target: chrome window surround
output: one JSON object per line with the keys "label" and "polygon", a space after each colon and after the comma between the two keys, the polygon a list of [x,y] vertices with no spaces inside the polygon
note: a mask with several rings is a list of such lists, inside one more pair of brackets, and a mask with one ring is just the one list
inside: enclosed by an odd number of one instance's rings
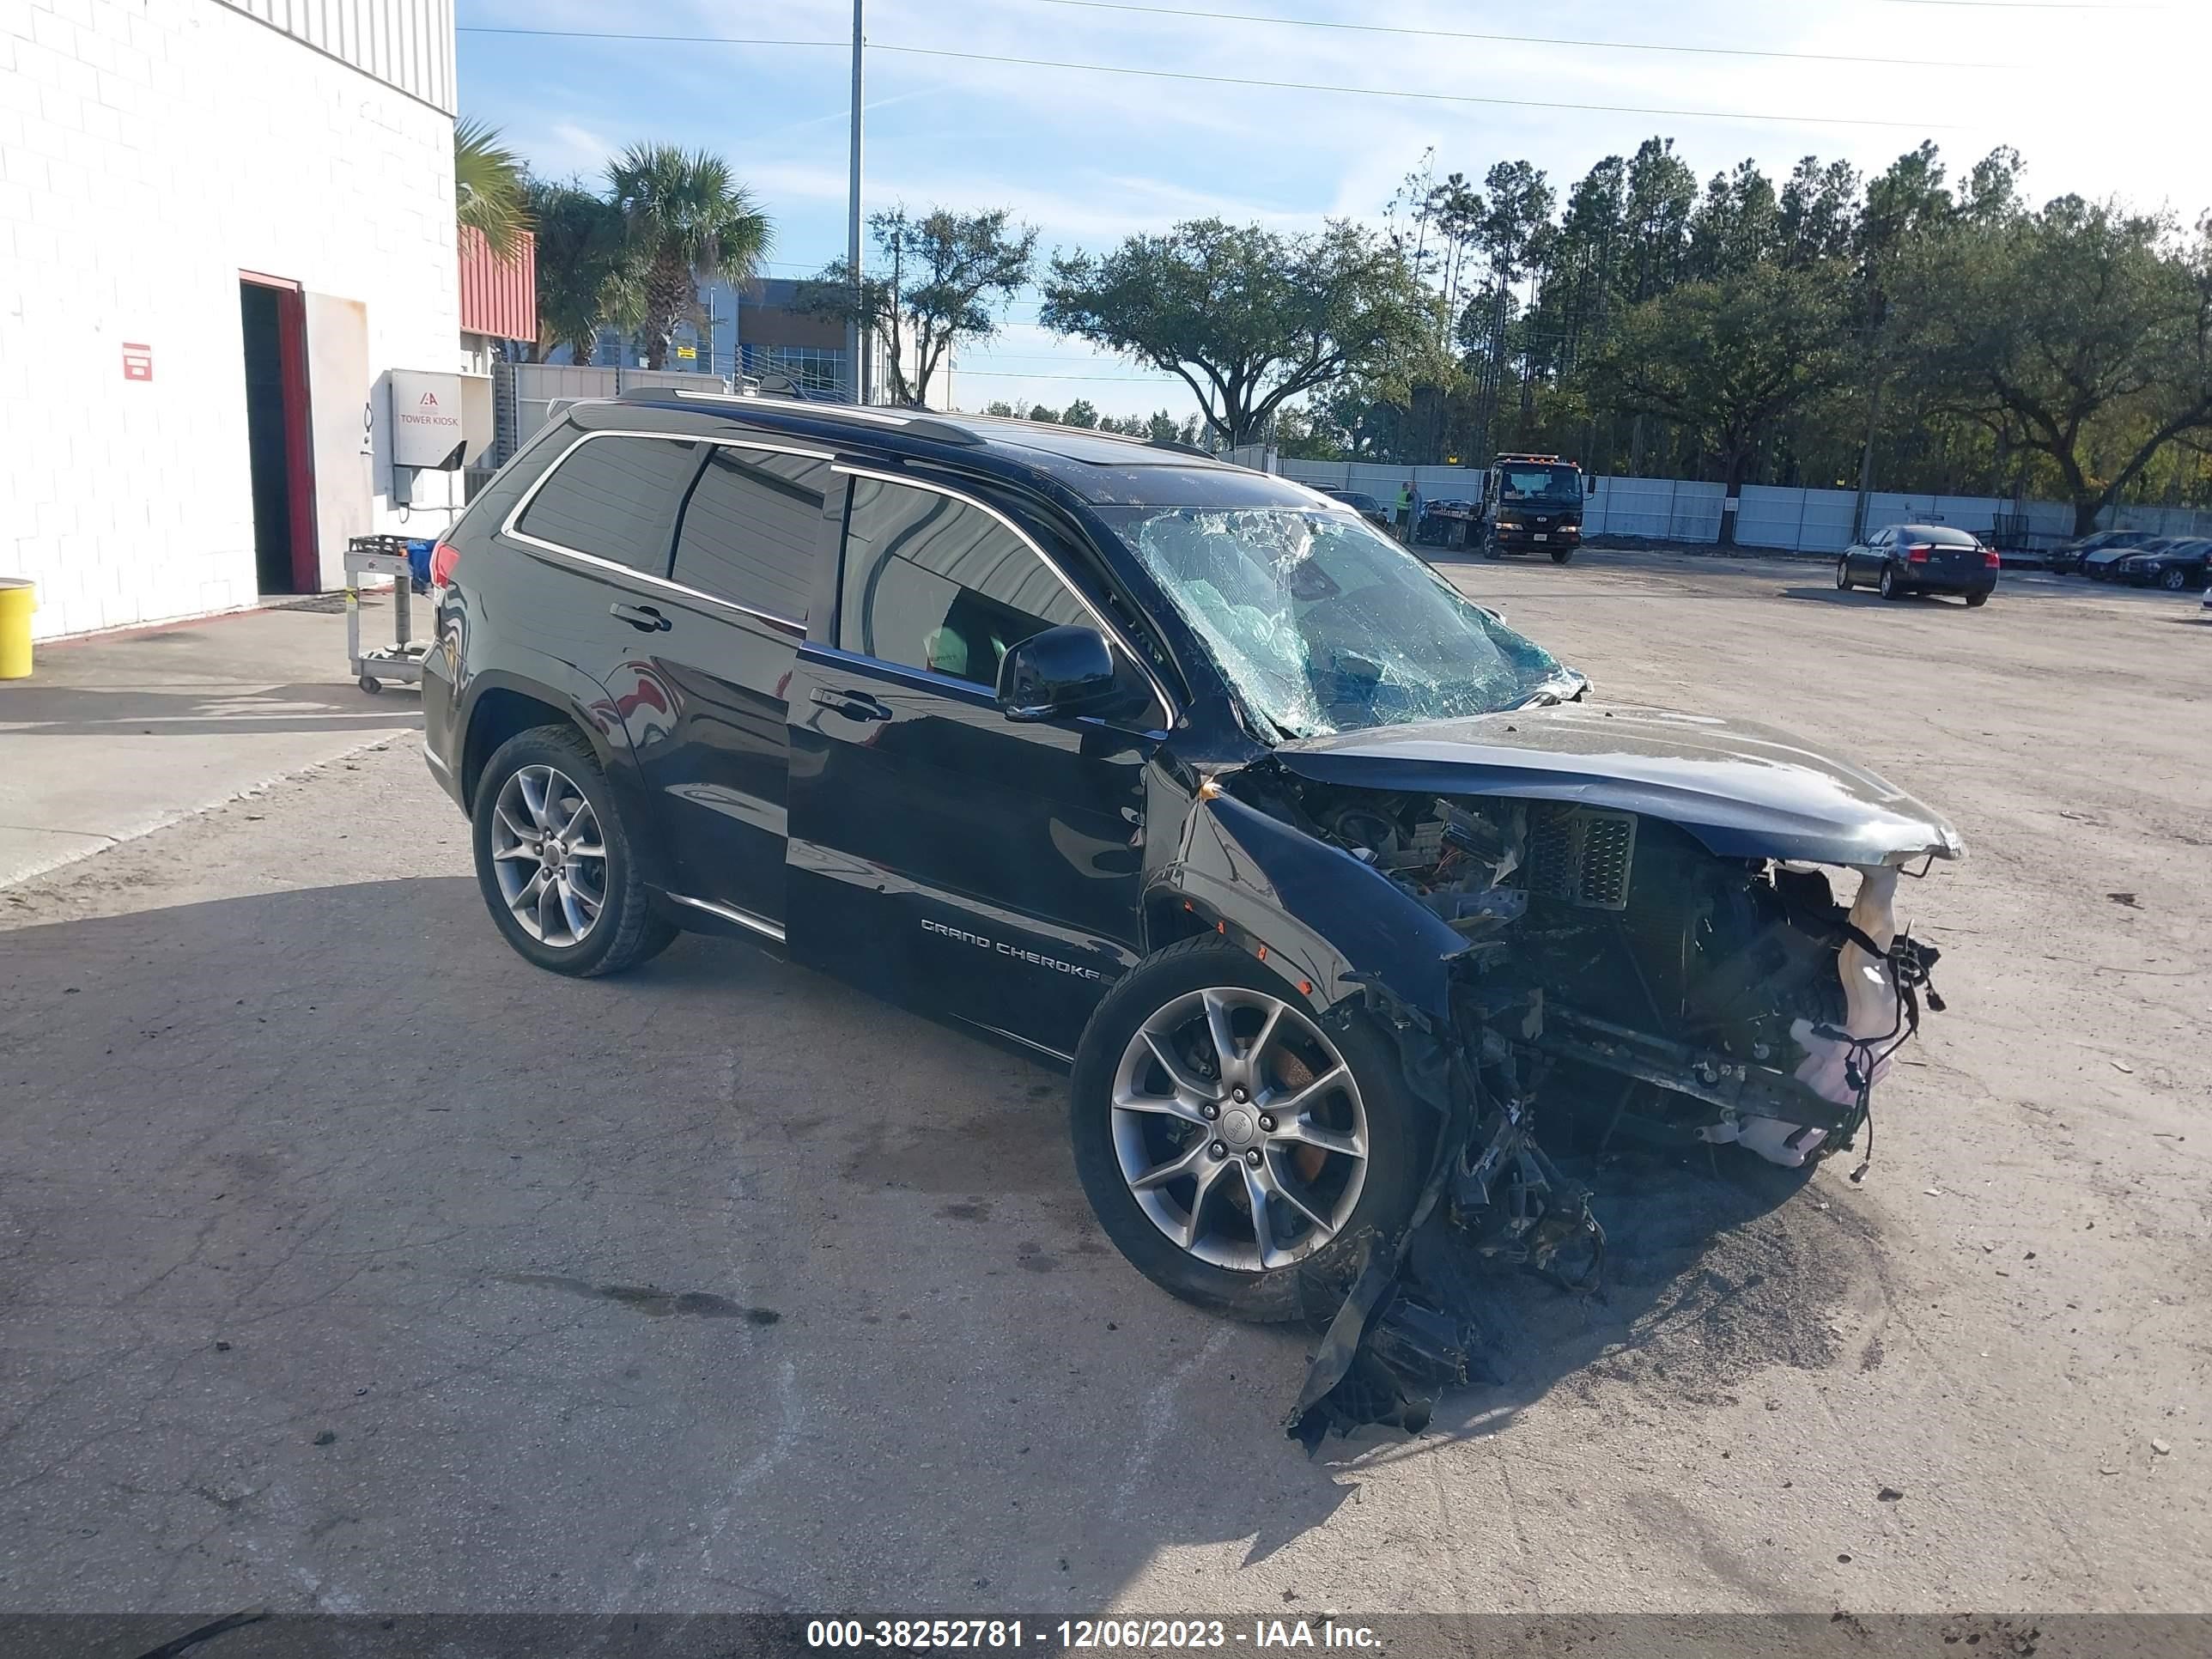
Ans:
{"label": "chrome window surround", "polygon": [[[936,494],[980,511],[1000,524],[1043,564],[1093,620],[1103,635],[1136,665],[1159,702],[1163,714],[1162,729],[1171,727],[1180,711],[1160,678],[1115,623],[1069,577],[1060,563],[1001,510],[951,487],[878,469],[836,462],[832,468],[837,472]],[[840,550],[839,591],[842,595],[842,547]],[[864,653],[847,653],[866,659]]]}
{"label": "chrome window surround", "polygon": [[806,623],[755,608],[605,557],[521,532],[517,526],[538,492],[584,444],[600,438],[615,437],[645,439],[688,445],[704,444],[802,458],[835,465],[836,457],[829,452],[792,446],[708,435],[613,428],[580,433],[520,496],[500,528],[499,535],[596,572],[611,573],[660,592],[766,623],[804,639]]}

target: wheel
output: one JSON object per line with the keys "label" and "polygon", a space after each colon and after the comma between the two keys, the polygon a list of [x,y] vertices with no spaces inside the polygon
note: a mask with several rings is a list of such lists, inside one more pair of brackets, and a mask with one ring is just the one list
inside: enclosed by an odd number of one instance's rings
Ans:
{"label": "wheel", "polygon": [[1571,548],[1555,548],[1551,550],[1550,556],[1554,564],[1565,565],[1572,557],[1574,550]]}
{"label": "wheel", "polygon": [[363,692],[373,695],[380,693],[382,687],[380,681],[367,674],[363,674],[358,678],[357,684]]}
{"label": "wheel", "polygon": [[472,814],[475,857],[480,887],[495,924],[519,953],[540,967],[579,978],[622,972],[665,949],[678,931],[652,911],[628,835],[603,772],[584,737],[572,727],[549,725],[524,732],[502,744],[489,760],[477,786]]}
{"label": "wheel", "polygon": [[1878,585],[1878,591],[1881,598],[1887,600],[1901,599],[1905,595],[1903,588],[1896,581],[1893,568],[1886,565],[1881,574]]}
{"label": "wheel", "polygon": [[1502,558],[1502,550],[1494,533],[1485,537],[1481,545],[1481,550],[1485,557],[1494,560]]}
{"label": "wheel", "polygon": [[1965,595],[1966,605],[1970,608],[1978,608],[1987,604],[1990,593],[1986,592],[1978,592]]}
{"label": "wheel", "polygon": [[1838,557],[1835,572],[1835,586],[1840,591],[1850,591],[1853,586],[1850,573],[1848,557]]}
{"label": "wheel", "polygon": [[1168,946],[1127,973],[1099,1005],[1079,1047],[1070,1095],[1076,1169],[1101,1226],[1133,1266],[1170,1293],[1220,1314],[1265,1323],[1298,1317],[1303,1271],[1348,1280],[1369,1232],[1395,1231],[1411,1213],[1423,1179],[1430,1113],[1404,1085],[1394,1046],[1364,1014],[1324,1030],[1280,978],[1240,948],[1210,936]]}
{"label": "wheel", "polygon": [[2186,591],[2190,584],[2188,573],[2180,568],[2165,571],[2161,579],[2161,585],[2166,591],[2176,592]]}

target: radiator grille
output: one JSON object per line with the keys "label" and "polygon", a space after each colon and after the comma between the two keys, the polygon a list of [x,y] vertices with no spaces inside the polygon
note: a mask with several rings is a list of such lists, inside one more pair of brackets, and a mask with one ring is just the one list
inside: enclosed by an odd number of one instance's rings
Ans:
{"label": "radiator grille", "polygon": [[1532,811],[1528,832],[1528,886],[1532,893],[1585,908],[1621,911],[1626,907],[1633,860],[1636,822],[1634,815],[1571,806]]}

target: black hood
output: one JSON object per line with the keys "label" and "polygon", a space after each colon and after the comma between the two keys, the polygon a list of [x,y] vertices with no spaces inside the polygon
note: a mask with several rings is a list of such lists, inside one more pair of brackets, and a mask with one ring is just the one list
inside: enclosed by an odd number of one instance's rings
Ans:
{"label": "black hood", "polygon": [[1744,721],[1635,707],[1600,708],[1583,702],[1541,707],[1468,719],[1410,724],[1285,742],[1273,751],[1278,763],[1292,774],[1319,782],[1385,790],[1560,800],[1628,811],[1679,824],[1717,855],[1857,865],[1901,864],[1928,855],[1958,859],[1966,849],[1955,830],[1935,811],[1874,773],[1825,755],[1789,733]]}

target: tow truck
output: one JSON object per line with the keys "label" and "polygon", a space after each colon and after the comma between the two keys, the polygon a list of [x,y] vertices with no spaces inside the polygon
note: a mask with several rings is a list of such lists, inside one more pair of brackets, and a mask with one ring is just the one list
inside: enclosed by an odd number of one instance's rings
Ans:
{"label": "tow truck", "polygon": [[1470,531],[1486,557],[1497,558],[1508,552],[1548,552],[1554,563],[1567,563],[1581,543],[1586,479],[1577,464],[1552,454],[1501,453],[1486,473],[1479,521]]}

